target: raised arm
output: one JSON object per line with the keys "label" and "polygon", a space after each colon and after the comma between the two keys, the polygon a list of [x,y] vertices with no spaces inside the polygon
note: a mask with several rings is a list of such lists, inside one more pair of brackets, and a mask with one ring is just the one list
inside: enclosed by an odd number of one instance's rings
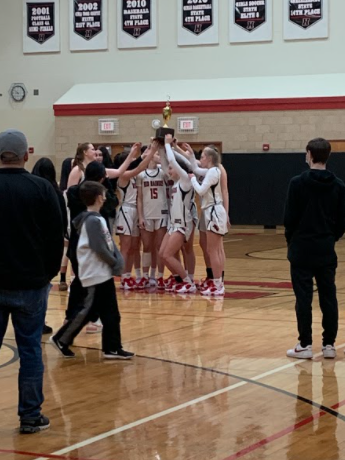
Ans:
{"label": "raised arm", "polygon": [[129,165],[133,159],[136,155],[138,150],[140,149],[141,145],[140,143],[135,143],[132,147],[130,152],[126,159],[121,166],[117,169],[110,169],[106,168],[106,172],[109,179],[113,179],[122,176],[127,169]]}
{"label": "raised arm", "polygon": [[199,176],[200,176],[204,177],[207,173],[208,169],[202,168],[201,169],[195,157],[195,155],[193,150],[188,143],[184,143],[183,146],[184,149],[187,154],[187,157],[190,162],[193,173]]}
{"label": "raised arm", "polygon": [[[177,153],[186,159],[186,160],[190,161],[189,158],[189,152],[185,151],[178,145],[178,141],[175,139],[174,138],[172,145],[173,148],[175,152],[179,152]],[[194,152],[193,153],[194,155]]]}
{"label": "raised arm", "polygon": [[169,164],[166,156],[166,152],[164,148],[160,147],[162,148],[159,148],[159,153],[161,164],[162,169],[164,173],[168,176],[169,174]]}
{"label": "raised arm", "polygon": [[132,170],[126,170],[121,176],[121,180],[125,182],[132,178],[132,177],[136,176],[141,172],[146,169],[152,159],[154,155],[158,150],[158,142],[154,141],[153,142],[149,148],[147,154],[140,164],[134,169]]}
{"label": "raised arm", "polygon": [[188,173],[180,166],[176,160],[174,153],[171,147],[171,144],[173,140],[172,136],[168,134],[168,135],[165,136],[165,148],[168,162],[171,163],[174,168],[180,177],[184,179],[189,178]]}

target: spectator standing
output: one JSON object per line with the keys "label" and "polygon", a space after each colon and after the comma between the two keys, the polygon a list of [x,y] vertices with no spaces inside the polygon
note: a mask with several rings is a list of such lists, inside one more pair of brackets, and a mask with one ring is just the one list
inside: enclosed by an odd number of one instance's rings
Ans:
{"label": "spectator standing", "polygon": [[317,138],[310,141],[307,146],[306,160],[310,169],[302,174],[293,178],[290,182],[286,204],[284,220],[286,238],[288,246],[288,258],[290,262],[291,277],[296,300],[295,306],[299,336],[299,341],[295,348],[287,350],[287,357],[309,359],[313,358],[312,343],[312,315],[313,279],[315,278],[318,290],[320,307],[322,311],[323,341],[322,350],[324,358],[335,358],[336,352],[334,345],[338,329],[338,306],[336,292],[335,278],[337,263],[337,256],[335,250],[335,244],[344,233],[345,229],[345,184],[331,172],[326,169],[326,164],[331,152],[331,145],[326,139]]}
{"label": "spectator standing", "polygon": [[44,400],[43,393],[43,375],[44,369],[42,357],[41,339],[45,318],[50,281],[59,271],[63,248],[63,226],[60,208],[55,191],[49,182],[28,172],[23,168],[28,158],[28,145],[24,134],[16,130],[8,130],[0,134],[0,212],[2,219],[0,230],[1,249],[0,254],[0,348],[7,329],[9,319],[11,315],[20,359],[19,380],[19,399],[18,414],[20,418],[20,433],[33,433],[49,428],[50,420],[41,413],[41,407]]}

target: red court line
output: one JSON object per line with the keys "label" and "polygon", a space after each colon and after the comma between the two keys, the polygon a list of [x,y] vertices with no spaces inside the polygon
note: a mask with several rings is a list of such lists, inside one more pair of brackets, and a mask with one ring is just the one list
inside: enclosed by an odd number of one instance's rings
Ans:
{"label": "red court line", "polygon": [[292,283],[290,282],[261,282],[241,281],[224,281],[224,285],[253,286],[262,287],[273,288],[288,289],[292,289]]}
{"label": "red court line", "polygon": [[[55,459],[66,460],[98,460],[94,458],[93,459],[80,457],[75,457],[56,455],[53,454],[39,453],[30,452],[13,450],[8,450],[0,449],[0,454],[3,453],[15,454],[25,456],[41,458]],[[104,460],[106,459],[101,459]]]}
{"label": "red court line", "polygon": [[[224,460],[235,460],[240,458],[251,452],[280,438],[298,429],[327,414],[327,412],[321,411],[303,420],[298,423],[284,429],[245,448],[230,456],[225,458]],[[336,409],[344,405],[345,405],[345,400],[335,404],[335,405],[331,406],[331,409]]]}

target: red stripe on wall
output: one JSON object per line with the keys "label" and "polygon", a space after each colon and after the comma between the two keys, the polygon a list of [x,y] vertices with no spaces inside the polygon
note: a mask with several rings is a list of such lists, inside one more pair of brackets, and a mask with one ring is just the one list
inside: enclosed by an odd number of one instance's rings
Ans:
{"label": "red stripe on wall", "polygon": [[[172,105],[174,112],[180,114],[220,112],[277,111],[302,110],[314,110],[345,109],[345,96],[337,97],[319,97],[260,99],[220,100],[204,101],[174,101]],[[53,105],[55,116],[79,116],[102,115],[129,115],[160,114],[165,104],[164,100],[163,102],[113,103],[75,104],[69,104]]]}

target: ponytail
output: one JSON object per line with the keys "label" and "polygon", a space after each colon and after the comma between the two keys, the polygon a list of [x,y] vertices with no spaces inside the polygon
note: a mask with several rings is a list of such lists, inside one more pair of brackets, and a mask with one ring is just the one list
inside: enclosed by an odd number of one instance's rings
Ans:
{"label": "ponytail", "polygon": [[90,143],[83,143],[78,146],[75,157],[73,163],[72,167],[78,166],[81,171],[84,172],[85,172],[85,167],[83,163],[83,162],[85,158],[85,151],[87,151],[90,145]]}

